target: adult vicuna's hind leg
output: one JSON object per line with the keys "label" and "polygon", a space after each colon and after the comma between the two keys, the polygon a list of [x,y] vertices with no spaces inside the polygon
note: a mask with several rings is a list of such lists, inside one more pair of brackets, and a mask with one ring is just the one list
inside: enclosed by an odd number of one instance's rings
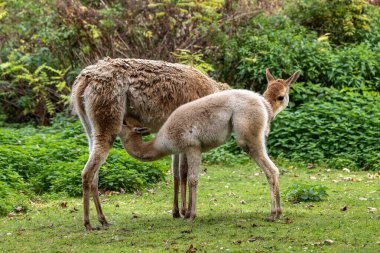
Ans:
{"label": "adult vicuna's hind leg", "polygon": [[270,187],[271,203],[271,215],[268,220],[272,221],[276,218],[279,218],[282,214],[280,202],[279,183],[279,173],[278,169],[268,156],[266,149],[265,143],[264,134],[262,135],[256,136],[252,138],[248,145],[249,150],[249,154],[255,161],[258,165],[264,172]]}
{"label": "adult vicuna's hind leg", "polygon": [[85,226],[87,230],[93,230],[89,218],[89,211],[90,191],[93,191],[94,200],[98,216],[99,221],[104,225],[108,224],[102,212],[98,195],[98,189],[97,185],[98,181],[97,174],[99,169],[106,159],[115,137],[109,134],[101,134],[97,135],[94,135],[94,140],[92,149],[88,160],[82,172],[82,180],[83,200],[84,216],[83,221]]}

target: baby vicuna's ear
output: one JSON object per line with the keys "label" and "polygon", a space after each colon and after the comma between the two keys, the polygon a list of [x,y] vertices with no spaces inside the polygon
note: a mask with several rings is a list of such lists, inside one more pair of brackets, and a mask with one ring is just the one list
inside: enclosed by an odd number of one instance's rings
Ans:
{"label": "baby vicuna's ear", "polygon": [[298,71],[296,72],[290,77],[286,80],[286,82],[290,87],[291,85],[291,84],[295,83],[300,75],[300,73],[302,72]]}
{"label": "baby vicuna's ear", "polygon": [[271,74],[268,68],[266,70],[266,74],[267,82],[269,83],[275,80]]}
{"label": "baby vicuna's ear", "polygon": [[150,130],[149,128],[141,127],[135,127],[131,129],[133,130],[132,131],[139,134],[144,135],[142,136],[148,135],[150,134]]}

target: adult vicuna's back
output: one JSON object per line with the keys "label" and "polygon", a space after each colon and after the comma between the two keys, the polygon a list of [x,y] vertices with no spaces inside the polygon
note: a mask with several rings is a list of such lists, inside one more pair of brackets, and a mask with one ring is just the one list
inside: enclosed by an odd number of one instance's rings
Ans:
{"label": "adult vicuna's back", "polygon": [[[145,126],[158,130],[174,109],[183,104],[223,89],[228,89],[227,85],[218,83],[211,79],[194,68],[188,66],[157,61],[134,59],[112,59],[108,58],[85,68],[75,80],[73,88],[71,102],[82,123],[88,139],[89,144],[90,156],[82,173],[82,178],[84,213],[84,224],[87,230],[92,230],[89,219],[89,200],[91,191],[93,196],[98,218],[102,225],[108,224],[102,211],[98,195],[98,170],[106,159],[113,142],[121,129],[123,118],[127,116],[137,119]],[[173,181],[178,185],[178,177]],[[173,204],[178,210],[178,202]],[[178,168],[174,175],[178,174]]]}
{"label": "adult vicuna's back", "polygon": [[267,154],[264,136],[268,134],[271,120],[289,104],[289,86],[298,79],[299,72],[294,73],[291,77],[286,80],[279,79],[275,80],[267,69],[268,86],[263,96],[246,90],[229,90],[207,96],[181,106],[173,112],[157,134],[155,138],[147,142],[142,141],[141,134],[148,132],[147,128],[142,128],[134,118],[127,118],[120,136],[124,147],[132,156],[143,161],[150,161],[159,159],[166,155],[178,153],[185,153],[188,161],[189,172],[188,173],[190,193],[189,198],[189,205],[185,217],[194,219],[196,215],[196,191],[201,160],[201,152],[210,148],[218,146],[226,142],[232,131],[236,133],[236,141],[256,162],[266,175],[270,187],[271,199],[271,215],[269,219],[273,220],[281,215],[279,188],[279,175],[278,170]]}

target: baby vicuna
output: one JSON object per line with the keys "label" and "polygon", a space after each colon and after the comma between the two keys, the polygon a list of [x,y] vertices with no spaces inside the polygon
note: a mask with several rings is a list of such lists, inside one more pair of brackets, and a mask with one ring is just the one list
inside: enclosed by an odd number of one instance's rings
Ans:
{"label": "baby vicuna", "polygon": [[300,73],[296,72],[286,80],[279,79],[275,80],[267,68],[266,73],[268,86],[263,96],[247,90],[232,90],[224,91],[204,97],[181,106],[174,111],[160,129],[155,138],[148,142],[144,142],[141,136],[149,132],[149,128],[143,128],[134,118],[126,118],[120,135],[124,146],[128,153],[137,159],[144,161],[156,160],[170,154],[184,153],[187,157],[188,167],[189,200],[185,218],[195,219],[196,215],[196,191],[201,161],[201,152],[221,145],[227,141],[231,133],[235,131],[237,144],[245,150],[265,173],[270,187],[271,199],[271,215],[268,219],[273,220],[281,215],[279,187],[279,174],[277,168],[267,155],[265,138],[269,133],[270,123],[273,118],[289,104],[289,86],[296,81]]}

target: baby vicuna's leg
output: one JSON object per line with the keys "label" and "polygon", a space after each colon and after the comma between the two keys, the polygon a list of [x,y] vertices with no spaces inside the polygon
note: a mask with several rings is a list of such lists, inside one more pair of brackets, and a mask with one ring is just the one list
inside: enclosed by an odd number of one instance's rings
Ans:
{"label": "baby vicuna's leg", "polygon": [[269,157],[267,153],[265,144],[264,135],[260,135],[253,138],[248,146],[249,150],[248,149],[249,154],[255,161],[258,165],[264,172],[270,187],[271,203],[271,215],[269,218],[270,221],[274,221],[275,218],[279,218],[282,212],[280,203],[279,182],[279,173],[278,169]]}
{"label": "baby vicuna's leg", "polygon": [[188,208],[185,215],[185,218],[189,218],[192,220],[194,220],[196,216],[196,199],[198,180],[201,162],[201,150],[198,148],[194,147],[186,151],[186,155],[188,164],[188,177],[189,193],[189,197]]}
{"label": "baby vicuna's leg", "polygon": [[265,143],[265,131],[266,125],[264,124],[265,120],[254,120],[244,115],[240,115],[234,119],[234,130],[236,134],[236,140],[239,146],[241,146],[254,160],[258,165],[264,172],[268,181],[270,187],[271,203],[271,215],[268,219],[273,221],[276,218],[280,217],[281,213],[280,199],[279,188],[279,173],[277,168],[274,164],[270,159],[267,153]]}
{"label": "baby vicuna's leg", "polygon": [[173,218],[177,218],[180,217],[178,203],[179,185],[180,176],[179,175],[179,156],[177,153],[176,155],[172,155],[172,168],[173,178],[174,190],[173,203],[173,207],[172,212]]}

